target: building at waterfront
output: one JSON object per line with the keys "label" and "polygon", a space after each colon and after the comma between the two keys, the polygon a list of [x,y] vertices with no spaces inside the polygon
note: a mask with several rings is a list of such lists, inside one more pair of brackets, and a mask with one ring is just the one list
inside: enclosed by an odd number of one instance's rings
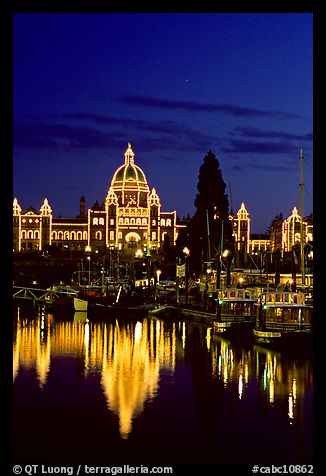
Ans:
{"label": "building at waterfront", "polygon": [[[244,203],[242,203],[236,215],[230,213],[230,218],[233,225],[233,235],[235,240],[237,252],[245,254],[255,255],[257,253],[269,250],[273,252],[277,250],[284,252],[292,251],[293,246],[301,243],[301,218],[296,207],[294,207],[289,217],[285,219],[281,216],[272,222],[269,234],[259,235],[251,233],[251,219]],[[313,221],[311,216],[303,218],[303,240],[306,245],[313,242]]]}
{"label": "building at waterfront", "polygon": [[75,218],[55,218],[49,201],[45,198],[39,210],[32,208],[23,211],[16,197],[13,203],[13,251],[40,251],[51,245],[56,245],[60,249],[65,249],[82,251],[86,248],[93,251],[104,251],[108,249],[116,249],[123,252],[136,248],[145,253],[159,251],[165,241],[174,246],[178,233],[178,228],[176,211],[166,212],[161,210],[161,202],[155,188],[150,189],[144,172],[135,162],[135,155],[129,143],[124,156],[124,163],[115,171],[109,188],[102,204],[97,202],[86,211],[85,198],[81,196],[79,215]]}
{"label": "building at waterfront", "polygon": [[[54,244],[59,249],[67,249],[73,251],[83,251],[104,252],[108,250],[118,250],[122,252],[139,251],[146,254],[162,250],[163,244],[175,245],[180,228],[187,226],[187,220],[177,222],[177,211],[163,212],[159,196],[155,188],[150,189],[144,172],[135,162],[135,155],[129,143],[124,155],[124,162],[114,173],[105,197],[101,205],[97,200],[91,208],[86,209],[85,197],[80,197],[79,214],[76,218],[55,218],[49,202],[45,197],[39,211],[31,207],[23,211],[16,197],[13,202],[13,251],[41,251]],[[282,216],[272,222],[269,234],[255,235],[251,233],[251,219],[244,203],[242,203],[237,213],[230,213],[229,217],[231,221],[237,253],[246,259],[246,255],[253,255],[269,250],[273,252],[277,249],[285,252],[290,251],[295,244],[300,243],[301,229],[301,219],[295,206],[289,218],[283,220]],[[313,226],[311,217],[305,217],[303,221],[303,235],[304,243],[313,242]]]}

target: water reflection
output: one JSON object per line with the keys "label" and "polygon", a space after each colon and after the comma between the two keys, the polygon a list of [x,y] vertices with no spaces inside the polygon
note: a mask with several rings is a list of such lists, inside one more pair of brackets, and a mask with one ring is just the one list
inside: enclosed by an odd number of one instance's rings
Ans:
{"label": "water reflection", "polygon": [[102,364],[102,377],[101,381],[108,404],[108,408],[116,413],[119,417],[119,425],[122,438],[127,438],[131,430],[133,418],[143,411],[145,401],[150,401],[156,396],[159,383],[160,371],[166,369],[173,373],[175,366],[175,350],[176,344],[175,325],[171,328],[171,333],[167,334],[164,331],[164,323],[159,321],[150,321],[146,319],[142,322],[138,321],[135,325],[130,323],[120,328],[119,324],[106,326],[104,330],[103,338],[104,348]]}
{"label": "water reflection", "polygon": [[301,359],[293,355],[284,356],[281,352],[277,352],[270,349],[254,345],[251,349],[238,351],[229,341],[219,336],[215,336],[211,347],[212,361],[212,376],[223,382],[225,387],[236,382],[238,391],[238,398],[242,399],[250,383],[258,382],[260,393],[272,407],[277,404],[285,410],[285,402],[288,402],[286,411],[290,425],[297,416],[306,391],[312,388],[312,369],[310,360],[305,358]]}
{"label": "water reflection", "polygon": [[50,369],[51,359],[61,356],[73,356],[82,358],[85,378],[90,374],[100,374],[102,386],[108,408],[118,416],[121,437],[126,439],[132,428],[132,420],[143,411],[144,403],[153,399],[157,393],[161,372],[173,373],[175,368],[176,350],[176,323],[169,324],[156,320],[145,319],[141,322],[128,322],[90,323],[85,313],[75,313],[73,320],[54,322],[52,314],[45,314],[44,308],[39,308],[39,312],[35,319],[21,319],[18,305],[16,331],[14,335],[13,354],[14,382],[17,378],[20,369],[30,369],[35,368],[39,385],[44,388]]}
{"label": "water reflection", "polygon": [[[74,379],[66,393],[62,392],[60,399],[63,415],[62,420],[73,428],[75,439],[79,437],[82,418],[70,419],[70,407],[63,408],[66,401],[76,407],[76,413],[84,411],[84,417],[89,411],[88,429],[93,435],[93,419],[98,418],[97,425],[103,425],[101,435],[115,434],[110,424],[118,422],[119,432],[112,445],[136,444],[131,436],[133,428],[143,444],[133,450],[137,453],[151,443],[151,430],[160,428],[150,451],[157,451],[161,448],[178,453],[175,457],[181,458],[183,448],[178,446],[177,437],[184,443],[184,455],[191,454],[192,458],[232,461],[235,447],[239,458],[246,461],[254,454],[256,460],[264,457],[271,439],[280,434],[291,437],[293,452],[289,458],[311,450],[307,443],[303,450],[296,447],[296,432],[304,435],[307,395],[312,393],[312,367],[310,359],[286,355],[260,346],[236,344],[212,333],[212,329],[200,323],[182,321],[174,323],[151,319],[99,322],[90,322],[85,313],[78,313],[64,320],[57,320],[40,308],[34,316],[18,305],[16,314],[13,350],[13,377],[17,390],[19,410],[23,412],[28,405],[33,409],[35,398],[41,396],[35,404],[35,415],[40,410],[37,406],[42,400],[42,409],[50,415],[65,376],[64,372],[68,372],[67,385]],[[99,437],[94,444],[94,453],[102,444],[104,453],[107,449],[106,442]],[[25,428],[29,428],[24,419],[17,422],[17,435]],[[36,377],[38,393],[31,391],[33,373]],[[283,451],[284,444],[279,442],[279,452]],[[22,438],[21,449],[27,440]],[[248,436],[251,426],[255,429]],[[75,380],[75,368],[79,369]],[[143,411],[150,406],[151,412]],[[83,393],[87,387],[87,398]]]}

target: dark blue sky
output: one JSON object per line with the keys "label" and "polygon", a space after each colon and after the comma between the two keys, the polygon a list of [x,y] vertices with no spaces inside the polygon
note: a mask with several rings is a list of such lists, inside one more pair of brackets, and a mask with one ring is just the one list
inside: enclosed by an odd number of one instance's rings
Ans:
{"label": "dark blue sky", "polygon": [[251,218],[252,232],[264,233],[274,216],[281,212],[286,219],[295,205],[299,209],[299,152],[303,148],[304,214],[312,213],[312,180],[313,14],[251,13],[175,13],[27,14],[14,14],[14,137],[13,190],[23,209],[32,206],[39,209],[45,196],[49,199],[55,216],[74,217],[79,213],[79,197],[84,194],[88,207],[104,199],[116,168],[123,163],[123,155],[129,141],[134,151],[136,163],[144,170],[150,187],[156,187],[164,211],[176,210],[180,217],[193,213],[199,169],[208,150],[212,150],[218,159],[228,194],[231,186],[234,212],[245,202]]}

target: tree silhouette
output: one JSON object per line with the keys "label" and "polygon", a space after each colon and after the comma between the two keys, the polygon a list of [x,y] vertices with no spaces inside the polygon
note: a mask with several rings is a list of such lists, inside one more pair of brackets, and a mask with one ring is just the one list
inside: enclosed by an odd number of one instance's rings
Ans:
{"label": "tree silhouette", "polygon": [[221,249],[221,240],[223,234],[223,242],[224,248],[231,248],[232,244],[232,230],[231,223],[229,219],[229,203],[227,194],[225,192],[226,186],[223,179],[218,160],[212,152],[208,151],[199,170],[199,174],[197,186],[198,193],[196,195],[194,202],[196,209],[195,213],[190,222],[188,229],[191,262],[196,271],[200,272],[201,266],[203,261],[210,261],[214,260]]}

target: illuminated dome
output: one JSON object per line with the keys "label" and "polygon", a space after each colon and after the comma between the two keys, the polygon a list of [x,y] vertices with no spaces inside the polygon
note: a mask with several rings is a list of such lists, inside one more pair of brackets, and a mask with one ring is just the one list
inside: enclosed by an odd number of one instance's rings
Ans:
{"label": "illuminated dome", "polygon": [[144,172],[134,162],[134,155],[130,142],[124,156],[125,154],[125,163],[117,169],[113,176],[110,188],[107,197],[114,192],[118,198],[119,204],[121,206],[147,206],[147,195],[149,192],[149,187]]}

